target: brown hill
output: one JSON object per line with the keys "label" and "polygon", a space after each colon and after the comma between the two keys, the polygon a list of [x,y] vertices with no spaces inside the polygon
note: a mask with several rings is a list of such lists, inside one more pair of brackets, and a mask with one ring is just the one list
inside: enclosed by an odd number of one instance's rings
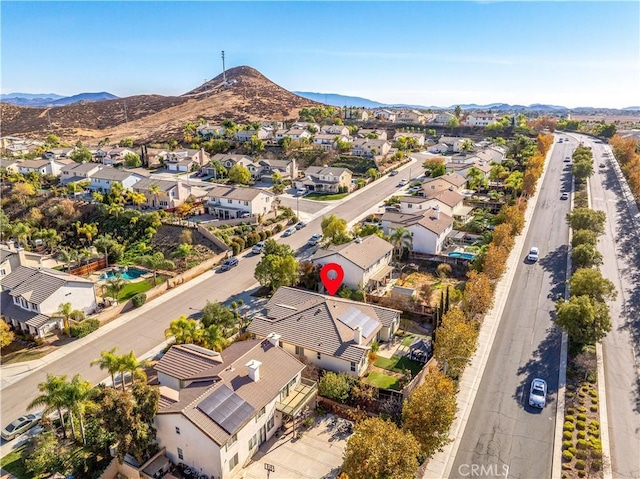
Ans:
{"label": "brown hill", "polygon": [[159,142],[172,137],[181,138],[183,125],[189,121],[194,122],[201,118],[212,121],[221,121],[228,118],[240,123],[265,120],[296,119],[300,108],[319,104],[293,94],[267,79],[255,69],[245,66],[240,66],[227,71],[225,84],[222,74],[180,97],[153,95],[142,95],[99,102],[86,103],[50,108],[29,108],[1,103],[2,130],[1,135],[10,135],[42,138],[53,132],[66,141],[101,139],[107,137],[114,141],[127,137],[135,138],[137,142]]}

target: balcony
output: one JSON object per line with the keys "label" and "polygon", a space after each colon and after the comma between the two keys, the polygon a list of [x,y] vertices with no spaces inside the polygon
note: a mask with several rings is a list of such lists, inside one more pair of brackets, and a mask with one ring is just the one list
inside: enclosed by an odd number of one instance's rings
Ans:
{"label": "balcony", "polygon": [[317,382],[303,378],[301,378],[301,382],[296,386],[282,402],[276,402],[276,410],[284,414],[295,417],[300,411],[310,403],[317,393]]}

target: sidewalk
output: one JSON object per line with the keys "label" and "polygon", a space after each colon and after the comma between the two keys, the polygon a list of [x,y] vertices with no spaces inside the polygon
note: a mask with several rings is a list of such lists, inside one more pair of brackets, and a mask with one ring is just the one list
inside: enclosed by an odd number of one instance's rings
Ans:
{"label": "sidewalk", "polygon": [[538,199],[540,188],[543,182],[554,147],[553,145],[547,154],[544,170],[538,181],[535,195],[529,200],[525,214],[525,226],[522,232],[516,239],[514,247],[507,261],[506,273],[496,285],[494,299],[494,306],[487,314],[482,324],[478,339],[478,347],[469,365],[464,371],[459,383],[459,392],[457,396],[457,415],[451,428],[449,436],[453,441],[438,452],[428,461],[423,477],[426,479],[450,477],[452,467],[473,406],[502,316],[516,269],[522,255],[525,240]]}

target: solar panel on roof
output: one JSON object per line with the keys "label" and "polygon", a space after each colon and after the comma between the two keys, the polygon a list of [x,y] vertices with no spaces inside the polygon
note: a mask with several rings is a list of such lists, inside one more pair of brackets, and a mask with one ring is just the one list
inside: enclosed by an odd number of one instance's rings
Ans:
{"label": "solar panel on roof", "polygon": [[342,313],[338,318],[339,320],[352,329],[354,329],[359,326],[361,327],[363,336],[368,337],[374,332],[378,325],[378,321],[365,314],[359,309],[351,305],[347,310]]}
{"label": "solar panel on roof", "polygon": [[193,351],[197,353],[212,357],[218,357],[221,355],[218,352],[208,349],[196,345],[190,344],[183,344],[182,347],[189,350]]}
{"label": "solar panel on roof", "polygon": [[196,406],[196,407],[224,429],[227,433],[232,434],[254,413],[254,408],[246,402],[225,385],[222,385],[214,391]]}

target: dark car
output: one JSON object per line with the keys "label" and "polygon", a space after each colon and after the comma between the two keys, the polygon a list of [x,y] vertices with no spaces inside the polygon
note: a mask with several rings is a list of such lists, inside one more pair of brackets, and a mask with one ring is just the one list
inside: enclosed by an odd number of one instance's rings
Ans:
{"label": "dark car", "polygon": [[222,272],[227,271],[234,267],[238,265],[238,258],[234,257],[233,257],[226,259],[223,263],[220,269]]}
{"label": "dark car", "polygon": [[398,173],[398,171],[396,170],[392,170],[389,174],[389,176],[396,176]]}

